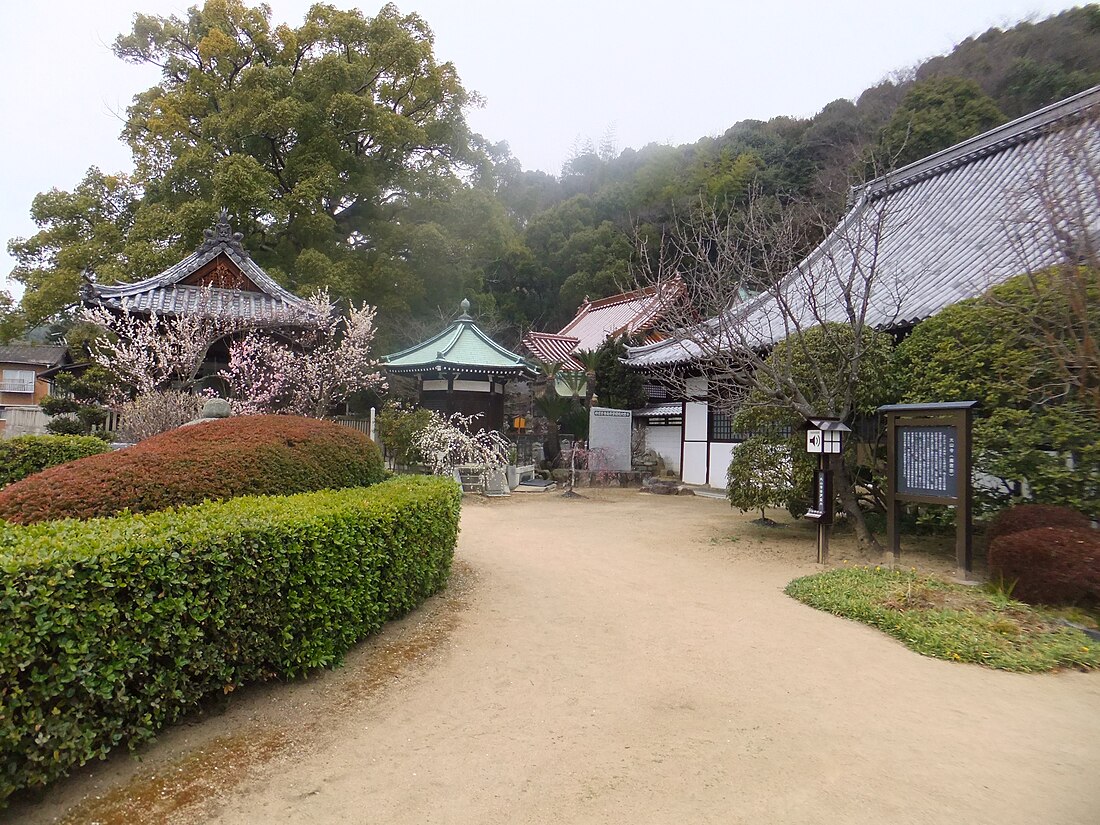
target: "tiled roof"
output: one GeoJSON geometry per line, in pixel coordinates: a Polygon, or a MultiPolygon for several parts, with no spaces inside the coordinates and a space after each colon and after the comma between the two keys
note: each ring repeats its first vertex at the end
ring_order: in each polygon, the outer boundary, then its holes
{"type": "Polygon", "coordinates": [[[273,320],[292,324],[295,317],[313,317],[317,312],[310,303],[283,288],[255,263],[242,246],[240,233],[233,233],[224,209],[214,228],[206,231],[206,238],[193,254],[155,276],[131,284],[101,285],[88,281],[82,290],[82,298],[86,303],[120,310],[124,305],[131,311],[144,312],[154,311],[166,315],[200,312],[211,314],[227,313],[246,320],[265,321],[273,320]],[[186,285],[180,283],[222,254],[227,257],[260,291],[255,291],[186,285]]]}
{"type": "Polygon", "coordinates": [[[571,337],[549,333],[532,332],[526,334],[522,341],[523,346],[541,361],[549,364],[560,363],[572,370],[583,371],[584,367],[571,354],[578,350],[579,339],[571,337]]]}
{"type": "Polygon", "coordinates": [[[646,339],[653,342],[662,338],[651,329],[660,320],[668,303],[681,297],[685,289],[680,279],[675,278],[660,286],[651,286],[593,301],[586,300],[573,319],[557,334],[531,332],[523,338],[523,345],[541,360],[550,363],[561,363],[573,369],[582,370],[583,366],[571,355],[576,352],[597,350],[607,339],[650,332],[646,339]]]}
{"type": "Polygon", "coordinates": [[[679,297],[683,290],[682,282],[675,279],[660,287],[652,286],[594,301],[587,301],[581,306],[573,320],[560,331],[559,335],[577,338],[579,350],[595,350],[609,338],[635,334],[646,330],[659,320],[666,303],[679,297]]]}
{"type": "Polygon", "coordinates": [[[396,373],[418,373],[431,371],[461,373],[482,373],[496,375],[535,375],[536,371],[524,358],[503,348],[484,333],[468,313],[469,303],[465,299],[462,303],[463,313],[444,330],[431,338],[410,348],[384,357],[383,362],[386,371],[396,373]]]}
{"type": "MultiPolygon", "coordinates": [[[[870,249],[853,254],[853,247],[874,242],[876,265],[866,322],[881,329],[905,328],[958,301],[984,293],[990,287],[1024,271],[1052,265],[1060,259],[1059,239],[1041,227],[1048,210],[1036,188],[1036,180],[1071,185],[1084,174],[1080,159],[1087,157],[1100,167],[1100,87],[1095,87],[931,156],[852,190],[852,207],[838,227],[780,285],[787,308],[780,312],[778,296],[768,291],[738,309],[736,318],[724,320],[725,329],[734,324],[761,347],[782,339],[788,332],[783,318],[796,318],[803,327],[822,321],[846,321],[842,282],[865,272],[870,249]],[[885,230],[874,233],[875,221],[884,220],[885,230]]],[[[692,340],[673,340],[631,349],[627,363],[639,368],[687,363],[701,354],[692,340]]],[[[1094,197],[1083,216],[1086,232],[1100,236],[1100,214],[1094,197]]],[[[713,319],[695,330],[691,337],[702,338],[719,326],[713,319]]]]}
{"type": "Polygon", "coordinates": [[[66,347],[28,344],[12,344],[0,346],[0,362],[31,365],[52,366],[60,362],[64,358],[66,347]]]}
{"type": "Polygon", "coordinates": [[[652,418],[676,416],[681,416],[683,413],[683,408],[681,403],[665,403],[667,404],[651,405],[633,411],[633,416],[637,418],[652,418]]]}

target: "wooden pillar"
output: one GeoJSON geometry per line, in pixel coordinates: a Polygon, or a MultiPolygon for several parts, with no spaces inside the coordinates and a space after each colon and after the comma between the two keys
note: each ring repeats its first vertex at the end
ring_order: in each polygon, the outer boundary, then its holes
{"type": "Polygon", "coordinates": [[[973,415],[971,408],[956,413],[957,450],[959,463],[958,474],[960,485],[957,491],[958,501],[956,511],[956,539],[957,577],[961,580],[970,580],[972,573],[972,515],[971,434],[973,415]]]}
{"type": "Polygon", "coordinates": [[[887,533],[888,543],[893,559],[893,565],[896,570],[900,566],[899,506],[896,496],[896,452],[897,448],[896,427],[896,413],[889,412],[887,416],[887,496],[886,504],[887,516],[887,533]]]}

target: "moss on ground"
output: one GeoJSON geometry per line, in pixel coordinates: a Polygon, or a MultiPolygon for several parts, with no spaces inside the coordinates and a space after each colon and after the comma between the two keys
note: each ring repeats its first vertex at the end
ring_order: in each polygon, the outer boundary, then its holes
{"type": "Polygon", "coordinates": [[[1065,668],[1100,669],[1100,642],[1060,622],[1058,611],[1017,602],[996,589],[953,584],[933,576],[873,567],[853,567],[823,572],[791,581],[784,592],[809,606],[874,626],[896,638],[923,655],[1020,672],[1041,672],[1065,668]]]}

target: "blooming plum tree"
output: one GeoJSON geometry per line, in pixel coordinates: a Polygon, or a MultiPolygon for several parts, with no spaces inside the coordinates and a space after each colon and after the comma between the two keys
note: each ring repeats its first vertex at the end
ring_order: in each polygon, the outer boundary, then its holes
{"type": "Polygon", "coordinates": [[[416,447],[434,473],[442,475],[452,472],[458,465],[469,464],[483,466],[486,473],[502,470],[508,463],[508,452],[512,444],[498,431],[480,429],[476,432],[471,431],[472,424],[481,414],[465,416],[457,412],[447,417],[433,410],[430,420],[414,438],[416,447]]]}
{"type": "Polygon", "coordinates": [[[113,312],[103,307],[85,307],[80,318],[102,331],[89,342],[88,350],[92,360],[116,378],[118,383],[112,402],[121,403],[131,397],[172,389],[188,391],[194,387],[209,348],[217,339],[242,331],[244,322],[216,309],[209,290],[204,290],[200,295],[195,312],[185,315],[162,316],[155,312],[139,313],[124,303],[121,312],[113,312]]]}
{"type": "Polygon", "coordinates": [[[375,308],[365,305],[351,308],[347,317],[335,312],[326,291],[319,291],[309,300],[315,310],[313,324],[286,332],[253,330],[231,344],[229,367],[218,374],[228,382],[235,412],[246,414],[282,412],[318,418],[328,415],[334,405],[345,400],[356,391],[384,387],[384,381],[378,369],[379,362],[370,354],[375,332],[375,308]]]}
{"type": "Polygon", "coordinates": [[[257,327],[257,322],[220,311],[209,290],[203,290],[193,313],[175,316],[139,313],[125,305],[119,313],[100,307],[83,309],[82,318],[101,330],[88,347],[93,360],[117,378],[118,386],[111,401],[116,406],[136,396],[194,390],[211,344],[223,338],[231,338],[229,367],[217,374],[227,382],[235,411],[242,414],[288,413],[321,418],[356,391],[385,385],[370,352],[376,330],[373,306],[352,307],[347,316],[337,312],[326,290],[315,293],[308,301],[311,311],[276,314],[257,327]]]}

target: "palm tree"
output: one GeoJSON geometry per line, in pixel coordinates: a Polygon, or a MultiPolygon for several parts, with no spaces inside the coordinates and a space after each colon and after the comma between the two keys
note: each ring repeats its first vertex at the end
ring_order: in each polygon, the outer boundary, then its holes
{"type": "Polygon", "coordinates": [[[571,399],[557,395],[551,384],[542,395],[534,398],[534,405],[538,412],[548,421],[547,437],[544,449],[546,459],[552,464],[556,463],[561,453],[559,431],[559,420],[568,413],[571,407],[571,399]]]}
{"type": "Polygon", "coordinates": [[[590,409],[592,405],[592,400],[594,396],[597,370],[599,365],[600,355],[598,351],[594,350],[581,350],[573,353],[573,358],[584,367],[586,384],[585,389],[585,404],[586,408],[590,409]]]}

